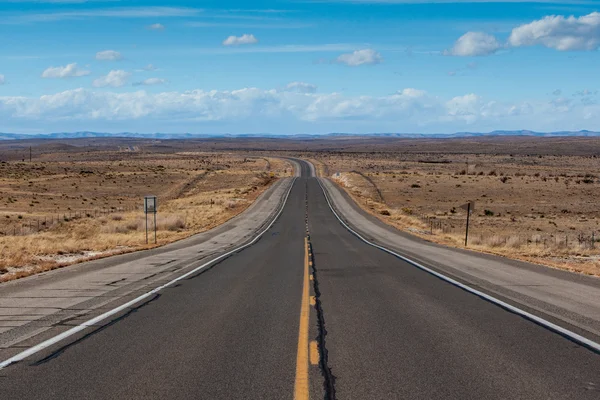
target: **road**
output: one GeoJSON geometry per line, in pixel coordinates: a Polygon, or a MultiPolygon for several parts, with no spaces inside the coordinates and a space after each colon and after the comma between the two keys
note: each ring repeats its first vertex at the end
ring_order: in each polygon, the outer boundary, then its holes
{"type": "Polygon", "coordinates": [[[10,399],[140,399],[145,398],[202,399],[283,399],[290,398],[388,399],[600,399],[600,355],[523,318],[445,282],[393,256],[367,244],[348,232],[331,212],[316,178],[311,177],[307,164],[302,163],[302,177],[296,180],[280,217],[257,243],[231,256],[212,267],[177,283],[106,324],[87,329],[0,371],[0,397],[10,399]]]}

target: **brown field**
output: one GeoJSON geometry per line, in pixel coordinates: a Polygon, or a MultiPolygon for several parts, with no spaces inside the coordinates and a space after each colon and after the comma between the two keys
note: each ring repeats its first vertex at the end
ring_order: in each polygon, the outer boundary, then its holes
{"type": "Polygon", "coordinates": [[[15,143],[0,145],[0,281],[11,279],[89,259],[151,247],[145,243],[145,220],[142,208],[144,194],[158,195],[159,211],[157,218],[158,244],[165,244],[217,226],[244,210],[273,182],[279,177],[291,175],[293,166],[281,159],[251,155],[246,152],[213,152],[187,146],[158,145],[150,141],[132,145],[107,143],[97,146],[76,146],[50,142],[32,146],[33,157],[29,163],[29,145],[15,148],[15,143]],[[19,154],[26,154],[25,162],[19,154]]]}

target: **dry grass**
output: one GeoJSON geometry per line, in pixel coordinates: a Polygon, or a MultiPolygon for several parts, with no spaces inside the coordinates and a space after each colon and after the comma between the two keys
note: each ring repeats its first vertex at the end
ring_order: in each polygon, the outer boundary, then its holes
{"type": "Polygon", "coordinates": [[[588,157],[567,156],[456,155],[405,154],[378,153],[312,156],[324,165],[318,171],[325,171],[347,191],[361,207],[385,222],[428,240],[456,247],[464,247],[464,239],[466,212],[458,207],[468,201],[475,201],[476,211],[471,218],[469,248],[475,250],[593,275],[600,275],[600,214],[595,205],[600,192],[600,182],[595,175],[596,159],[588,157]]]}
{"type": "MultiPolygon", "coordinates": [[[[0,171],[0,255],[0,281],[12,279],[76,262],[124,252],[153,247],[145,244],[145,218],[139,204],[146,193],[156,194],[159,199],[159,212],[157,216],[157,238],[159,244],[166,244],[218,226],[244,210],[279,177],[290,175],[293,171],[291,165],[279,159],[267,158],[251,158],[245,155],[217,153],[145,154],[137,158],[118,153],[108,152],[91,162],[79,161],[63,162],[59,154],[31,164],[19,162],[2,164],[0,171]],[[43,225],[38,233],[35,221],[32,229],[22,227],[36,220],[55,218],[57,213],[62,214],[57,223],[43,225]],[[107,214],[90,213],[90,205],[114,212],[107,214]],[[15,226],[19,226],[20,235],[13,235],[15,226]],[[33,198],[38,200],[34,207],[29,206],[33,198]]],[[[153,228],[153,221],[149,217],[149,229],[153,228]]],[[[82,155],[70,154],[75,159],[82,155]]]]}

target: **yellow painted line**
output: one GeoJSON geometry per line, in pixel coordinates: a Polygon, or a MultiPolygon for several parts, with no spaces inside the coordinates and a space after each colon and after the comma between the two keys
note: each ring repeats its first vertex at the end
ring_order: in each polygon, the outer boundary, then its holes
{"type": "Polygon", "coordinates": [[[320,355],[319,357],[318,345],[317,341],[311,341],[310,344],[310,363],[313,365],[318,365],[319,363],[320,355]]]}
{"type": "Polygon", "coordinates": [[[310,304],[311,306],[315,306],[316,304],[316,297],[314,296],[310,296],[310,304]]]}
{"type": "Polygon", "coordinates": [[[309,278],[308,255],[308,238],[305,238],[305,249],[303,287],[301,304],[298,344],[296,372],[294,391],[294,400],[309,400],[308,366],[309,356],[309,345],[308,341],[309,327],[309,314],[310,310],[309,303],[309,278]]]}

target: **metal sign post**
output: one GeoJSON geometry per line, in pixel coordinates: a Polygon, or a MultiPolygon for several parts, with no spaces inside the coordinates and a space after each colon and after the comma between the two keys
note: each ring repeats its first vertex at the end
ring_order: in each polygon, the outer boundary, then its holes
{"type": "Polygon", "coordinates": [[[475,203],[473,202],[469,202],[459,207],[467,211],[466,229],[465,238],[465,247],[467,247],[468,243],[468,237],[469,227],[470,215],[475,209],[475,203]]]}
{"type": "Polygon", "coordinates": [[[145,196],[144,201],[144,209],[146,220],[146,244],[148,244],[148,218],[147,216],[149,213],[154,214],[154,243],[157,244],[157,235],[156,233],[157,229],[156,225],[157,201],[157,196],[145,196]]]}

